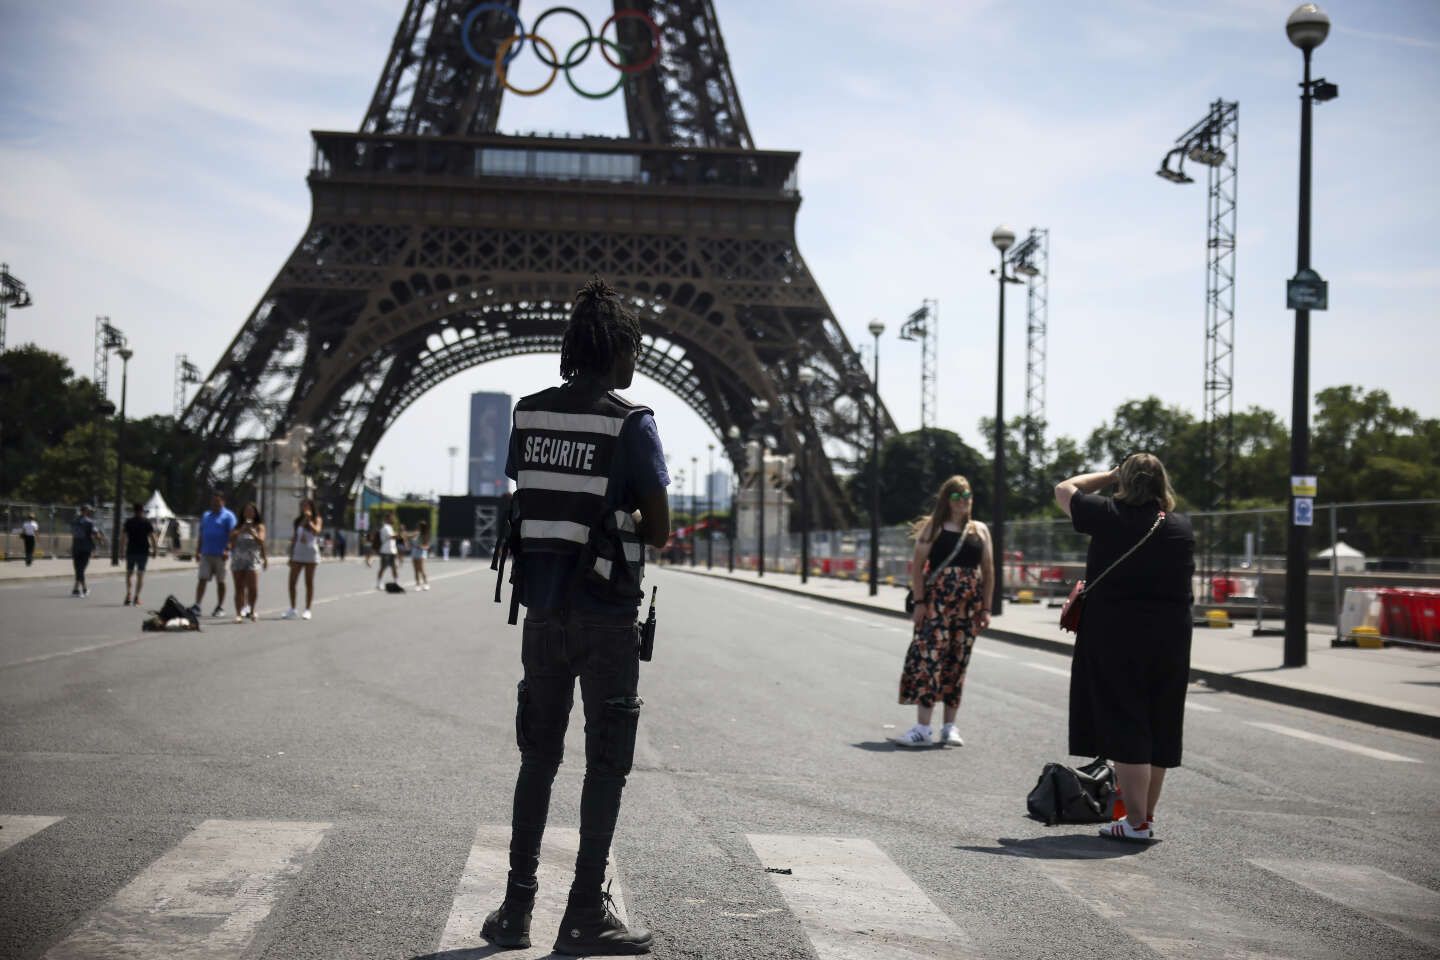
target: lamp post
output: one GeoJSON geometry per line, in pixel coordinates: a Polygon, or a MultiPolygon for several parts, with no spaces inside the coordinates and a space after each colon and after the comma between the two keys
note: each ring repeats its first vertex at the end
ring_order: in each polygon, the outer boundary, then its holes
{"type": "Polygon", "coordinates": [[[710,442],[707,446],[708,456],[708,470],[706,478],[706,507],[705,511],[707,556],[707,570],[713,569],[713,528],[712,530],[714,499],[713,481],[714,473],[714,456],[715,444],[710,442]]]}
{"type": "MultiPolygon", "coordinates": [[[[730,513],[728,525],[727,548],[728,555],[727,571],[733,574],[734,570],[735,550],[735,543],[738,532],[738,513],[737,508],[739,484],[739,478],[732,473],[730,513]]],[[[726,433],[731,443],[732,450],[739,447],[741,432],[739,427],[732,425],[726,433]]]]}
{"type": "Polygon", "coordinates": [[[455,459],[460,449],[456,446],[448,446],[448,453],[450,460],[450,475],[449,490],[453,496],[455,489],[454,477],[455,473],[455,459]]]}
{"type": "Polygon", "coordinates": [[[1311,81],[1311,54],[1327,37],[1331,21],[1313,2],[1299,5],[1287,20],[1286,31],[1291,43],[1302,50],[1304,65],[1301,100],[1300,155],[1296,277],[1291,282],[1287,305],[1295,310],[1295,325],[1291,444],[1291,518],[1287,542],[1284,667],[1301,667],[1307,664],[1307,635],[1306,631],[1309,525],[1300,525],[1294,478],[1308,474],[1309,430],[1309,316],[1311,307],[1325,309],[1325,284],[1310,269],[1312,117],[1312,102],[1329,100],[1338,95],[1338,88],[1322,79],[1311,81]],[[1303,282],[1309,286],[1308,290],[1294,289],[1303,282]]]}
{"type": "MultiPolygon", "coordinates": [[[[800,579],[802,584],[807,583],[810,564],[810,514],[808,485],[809,477],[809,437],[805,433],[802,425],[800,449],[800,470],[799,477],[801,536],[800,579]]],[[[800,396],[804,417],[803,424],[810,423],[809,393],[816,376],[815,371],[809,367],[803,367],[798,374],[800,385],[800,396]]]]}
{"type": "Polygon", "coordinates": [[[119,566],[119,557],[120,520],[123,494],[124,438],[126,416],[126,400],[128,384],[128,362],[134,352],[126,346],[116,351],[122,360],[122,387],[116,444],[117,462],[115,480],[114,510],[112,519],[111,566],[119,566]]]}
{"type": "Polygon", "coordinates": [[[877,319],[870,322],[868,329],[874,339],[872,386],[871,430],[872,435],[871,466],[871,537],[869,567],[869,596],[875,596],[878,592],[880,501],[879,424],[879,396],[878,391],[879,369],[879,343],[886,326],[877,319]]]}
{"type": "Polygon", "coordinates": [[[755,402],[754,407],[757,418],[752,434],[757,443],[757,474],[758,528],[757,548],[758,558],[757,570],[759,577],[763,578],[765,558],[765,440],[764,427],[770,408],[769,402],[762,399],[755,402]]]}
{"type": "Polygon", "coordinates": [[[991,601],[991,615],[1001,615],[1004,593],[1004,533],[1006,476],[1005,465],[1004,382],[1005,310],[1005,286],[1007,282],[1020,282],[1009,277],[1006,272],[1006,251],[1015,243],[1015,233],[1009,227],[999,226],[992,233],[992,242],[1000,254],[998,273],[998,328],[996,406],[994,430],[993,495],[991,528],[995,575],[991,601]]]}
{"type": "Polygon", "coordinates": [[[691,536],[691,547],[690,566],[694,567],[697,563],[699,523],[697,507],[698,498],[696,492],[696,487],[698,476],[698,457],[692,455],[691,460],[690,510],[692,535],[691,536]]]}

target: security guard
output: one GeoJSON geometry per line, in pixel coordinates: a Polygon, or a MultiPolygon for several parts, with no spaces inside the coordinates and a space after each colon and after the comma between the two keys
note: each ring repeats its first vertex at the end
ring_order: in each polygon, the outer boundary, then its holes
{"type": "Polygon", "coordinates": [[[638,322],[616,291],[596,276],[579,292],[562,343],[560,371],[564,384],[521,399],[516,406],[506,474],[517,482],[507,551],[514,556],[511,591],[526,608],[516,726],[521,763],[514,796],[509,875],[504,903],[487,917],[481,933],[497,947],[528,947],[531,913],[538,886],[536,874],[553,781],[562,758],[575,681],[579,677],[585,718],[586,770],[581,799],[580,838],[574,878],[554,951],[574,955],[632,955],[650,952],[650,931],[624,925],[602,885],[625,782],[632,763],[639,713],[637,616],[642,597],[643,543],[661,547],[669,537],[668,476],[652,411],[624,400],[612,391],[631,385],[642,337],[638,322]]]}

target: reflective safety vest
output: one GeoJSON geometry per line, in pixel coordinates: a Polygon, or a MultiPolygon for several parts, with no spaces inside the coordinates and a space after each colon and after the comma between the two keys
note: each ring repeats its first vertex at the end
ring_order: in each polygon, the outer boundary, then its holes
{"type": "Polygon", "coordinates": [[[611,478],[621,453],[620,434],[628,418],[652,410],[630,403],[612,392],[595,399],[582,398],[564,387],[555,387],[521,399],[516,405],[513,424],[517,492],[512,503],[509,553],[580,557],[578,574],[589,590],[617,599],[640,598],[644,557],[643,546],[631,512],[609,504],[611,478]]]}

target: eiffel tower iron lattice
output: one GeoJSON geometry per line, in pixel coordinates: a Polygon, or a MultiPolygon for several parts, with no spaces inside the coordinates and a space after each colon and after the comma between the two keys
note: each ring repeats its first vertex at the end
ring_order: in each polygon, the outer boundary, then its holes
{"type": "MultiPolygon", "coordinates": [[[[514,19],[492,9],[470,18],[472,35],[461,37],[475,0],[409,0],[359,133],[315,131],[311,172],[312,219],[303,237],[185,411],[182,426],[205,439],[207,483],[227,457],[248,472],[261,442],[309,428],[309,467],[330,504],[342,504],[382,435],[411,403],[441,381],[485,362],[522,354],[558,352],[572,293],[595,271],[623,292],[641,319],[645,343],[636,367],[681,397],[716,434],[734,463],[744,465],[744,448],[727,436],[732,424],[748,435],[760,399],[769,402],[781,451],[810,446],[815,517],[821,523],[850,523],[855,514],[836,474],[863,457],[871,400],[869,377],[797,250],[798,153],[754,149],[711,0],[615,0],[615,8],[642,9],[660,28],[660,56],[652,68],[624,77],[629,138],[509,136],[495,133],[503,88],[464,47],[495,46],[514,31],[514,19]],[[799,370],[815,369],[809,405],[801,404],[799,370]]],[[[637,63],[651,47],[649,25],[627,17],[615,23],[624,58],[637,63]]],[[[894,430],[893,420],[881,409],[882,429],[894,430]]]]}

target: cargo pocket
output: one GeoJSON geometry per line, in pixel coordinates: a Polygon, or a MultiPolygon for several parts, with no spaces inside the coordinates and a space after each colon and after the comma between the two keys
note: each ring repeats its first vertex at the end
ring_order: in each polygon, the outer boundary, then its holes
{"type": "Polygon", "coordinates": [[[527,714],[530,701],[530,693],[526,680],[520,680],[517,687],[517,704],[515,724],[517,745],[522,752],[530,748],[532,742],[527,729],[527,714]]]}
{"type": "Polygon", "coordinates": [[[605,724],[606,728],[602,765],[607,772],[621,776],[627,775],[632,767],[640,710],[644,700],[636,696],[609,698],[605,704],[605,724]]]}

